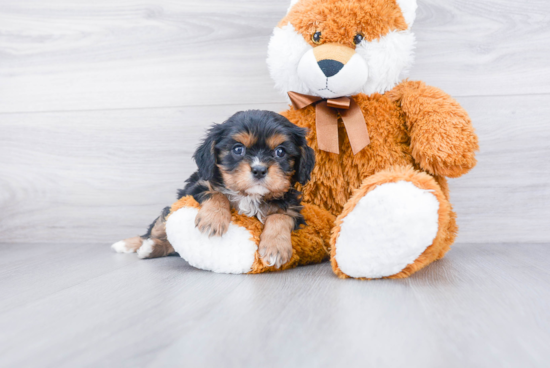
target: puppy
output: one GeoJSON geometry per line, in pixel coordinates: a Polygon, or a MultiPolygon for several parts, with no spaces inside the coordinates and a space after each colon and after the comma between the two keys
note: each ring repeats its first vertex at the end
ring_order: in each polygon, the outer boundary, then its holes
{"type": "MultiPolygon", "coordinates": [[[[225,122],[211,127],[206,138],[194,154],[198,169],[186,182],[185,188],[178,191],[178,199],[190,195],[201,205],[194,224],[201,232],[210,236],[223,236],[229,228],[232,208],[245,215],[258,218],[265,225],[260,238],[259,254],[266,265],[279,267],[289,261],[292,255],[291,233],[305,223],[301,210],[301,193],[295,189],[296,182],[304,185],[308,182],[315,163],[314,151],[306,144],[306,130],[293,124],[284,117],[273,112],[252,110],[235,114],[225,122]]],[[[154,258],[168,255],[175,252],[166,237],[165,220],[170,211],[168,206],[150,226],[146,234],[115,243],[113,247],[116,251],[125,253],[136,252],[140,258],[154,258]]]]}

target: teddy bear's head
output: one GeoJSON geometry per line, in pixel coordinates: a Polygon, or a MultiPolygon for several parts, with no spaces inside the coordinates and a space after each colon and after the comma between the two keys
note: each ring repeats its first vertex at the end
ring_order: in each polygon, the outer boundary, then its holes
{"type": "Polygon", "coordinates": [[[267,60],[271,76],[275,81],[277,89],[284,93],[295,92],[327,98],[335,98],[363,93],[370,95],[374,93],[384,93],[394,88],[403,78],[412,63],[415,38],[410,29],[414,21],[417,5],[415,0],[292,0],[287,14],[275,29],[269,45],[267,60]]]}

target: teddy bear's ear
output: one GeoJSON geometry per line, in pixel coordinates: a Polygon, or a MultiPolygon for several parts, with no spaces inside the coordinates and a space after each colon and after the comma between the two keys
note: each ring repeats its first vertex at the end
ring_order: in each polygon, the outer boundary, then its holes
{"type": "Polygon", "coordinates": [[[291,0],[291,2],[287,11],[287,13],[289,13],[294,5],[300,1],[298,0],[291,0]]]}
{"type": "Polygon", "coordinates": [[[409,28],[412,27],[416,17],[417,4],[417,0],[397,0],[397,4],[399,5],[401,9],[406,22],[409,28]]]}

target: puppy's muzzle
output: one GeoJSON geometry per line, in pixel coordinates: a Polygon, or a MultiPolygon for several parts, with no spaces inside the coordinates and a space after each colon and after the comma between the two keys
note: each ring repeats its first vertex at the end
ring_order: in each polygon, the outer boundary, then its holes
{"type": "Polygon", "coordinates": [[[253,174],[254,178],[259,180],[265,178],[265,177],[267,174],[267,168],[264,166],[260,165],[256,165],[251,168],[252,176],[253,174]]]}
{"type": "Polygon", "coordinates": [[[340,72],[355,53],[355,50],[339,44],[333,43],[328,43],[314,48],[313,52],[317,62],[321,70],[327,78],[334,76],[340,72]]]}

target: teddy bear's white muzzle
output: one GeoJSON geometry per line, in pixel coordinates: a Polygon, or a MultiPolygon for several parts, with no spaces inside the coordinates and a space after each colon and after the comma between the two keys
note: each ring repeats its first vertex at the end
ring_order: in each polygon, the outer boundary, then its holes
{"type": "Polygon", "coordinates": [[[310,89],[311,94],[317,95],[324,98],[336,98],[356,94],[360,92],[363,85],[367,82],[368,76],[368,68],[366,63],[360,55],[355,54],[344,64],[335,60],[325,59],[317,61],[313,49],[304,54],[298,66],[298,76],[310,89]]]}

